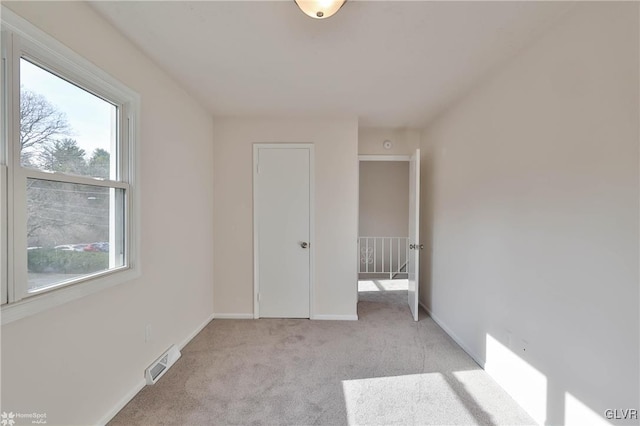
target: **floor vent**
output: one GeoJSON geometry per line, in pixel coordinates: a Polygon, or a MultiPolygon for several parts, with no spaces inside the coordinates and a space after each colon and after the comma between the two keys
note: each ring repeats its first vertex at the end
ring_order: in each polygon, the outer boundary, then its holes
{"type": "Polygon", "coordinates": [[[177,360],[181,357],[181,353],[175,345],[173,345],[155,361],[145,370],[145,375],[147,386],[156,383],[177,360]]]}

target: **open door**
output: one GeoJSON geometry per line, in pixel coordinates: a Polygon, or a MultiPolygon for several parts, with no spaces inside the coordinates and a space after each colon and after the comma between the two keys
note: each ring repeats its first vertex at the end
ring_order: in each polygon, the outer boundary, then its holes
{"type": "Polygon", "coordinates": [[[408,272],[408,303],[412,314],[415,321],[418,321],[419,297],[419,266],[420,250],[422,246],[419,241],[420,199],[420,150],[418,149],[410,158],[409,207],[409,249],[407,270],[408,272]]]}

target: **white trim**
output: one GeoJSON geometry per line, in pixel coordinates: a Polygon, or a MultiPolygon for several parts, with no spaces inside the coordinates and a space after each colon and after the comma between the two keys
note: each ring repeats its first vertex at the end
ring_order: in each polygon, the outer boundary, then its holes
{"type": "Polygon", "coordinates": [[[255,143],[253,146],[252,195],[253,232],[253,270],[254,274],[253,281],[254,292],[253,305],[253,313],[252,318],[257,319],[259,318],[259,276],[258,241],[259,243],[258,234],[258,217],[256,204],[257,193],[256,188],[257,188],[259,157],[259,148],[255,143]]]}
{"type": "Polygon", "coordinates": [[[214,319],[214,315],[212,314],[191,333],[178,345],[178,349],[181,350],[192,340],[214,319]]]}
{"type": "MultiPolygon", "coordinates": [[[[47,62],[49,66],[60,67],[71,71],[75,84],[86,84],[91,87],[90,92],[100,95],[102,93],[95,93],[96,89],[108,90],[109,97],[117,96],[119,98],[128,99],[132,94],[130,89],[109,74],[62,43],[52,37],[6,7],[1,5],[1,14],[3,26],[20,36],[23,42],[28,41],[30,49],[35,48],[39,53],[47,56],[47,62]],[[38,47],[30,46],[33,44],[38,47]]],[[[65,75],[70,74],[66,70],[65,75]]]]}
{"type": "Polygon", "coordinates": [[[310,250],[309,257],[310,261],[309,266],[309,284],[310,288],[309,301],[309,318],[314,317],[315,307],[315,287],[314,283],[315,271],[315,249],[316,245],[315,232],[315,148],[314,144],[309,144],[309,188],[309,236],[310,240],[309,249],[310,250]]]}
{"type": "Polygon", "coordinates": [[[7,186],[7,167],[0,161],[0,270],[0,288],[2,292],[0,296],[0,304],[3,305],[8,302],[8,268],[2,266],[8,265],[7,247],[7,204],[6,200],[7,194],[6,190],[7,186]]]}
{"type": "MultiPolygon", "coordinates": [[[[367,161],[380,161],[403,162],[411,162],[411,155],[358,155],[358,167],[360,167],[360,162],[367,161]]],[[[358,289],[358,283],[360,271],[360,265],[358,261],[355,266],[356,271],[355,290],[357,295],[358,289]]],[[[359,229],[359,220],[360,216],[358,199],[359,199],[360,189],[360,175],[358,172],[358,198],[356,198],[356,203],[358,206],[358,210],[357,229],[359,229]]],[[[355,247],[356,253],[356,257],[358,260],[360,255],[358,241],[359,243],[359,238],[357,238],[355,247]]]]}
{"type": "Polygon", "coordinates": [[[315,269],[315,176],[315,147],[313,143],[253,143],[253,200],[253,260],[254,280],[253,319],[260,319],[259,308],[259,269],[258,230],[257,193],[256,189],[257,185],[259,161],[259,149],[308,149],[309,153],[309,266],[309,318],[313,317],[314,313],[315,289],[314,283],[315,269]]]}
{"type": "Polygon", "coordinates": [[[105,273],[104,276],[68,286],[23,299],[23,300],[2,306],[0,316],[1,324],[4,325],[28,316],[42,312],[49,309],[63,304],[98,292],[122,283],[135,279],[141,275],[139,267],[138,269],[129,268],[122,271],[113,271],[105,273]]]}
{"type": "MultiPolygon", "coordinates": [[[[11,205],[7,207],[8,238],[7,281],[9,303],[1,308],[1,323],[5,324],[112,286],[132,280],[141,275],[139,230],[140,224],[140,204],[138,170],[140,163],[138,142],[140,133],[137,118],[140,114],[140,96],[125,85],[92,63],[5,7],[1,5],[3,36],[3,50],[9,60],[5,75],[7,83],[5,97],[11,97],[11,106],[19,105],[19,86],[16,74],[19,70],[19,60],[22,55],[73,82],[89,92],[119,105],[121,151],[123,155],[120,164],[123,181],[103,180],[77,176],[65,176],[59,173],[49,173],[20,167],[19,153],[15,148],[17,141],[10,141],[6,134],[8,152],[7,165],[11,165],[7,178],[7,200],[11,205]],[[27,292],[26,255],[15,256],[16,253],[26,253],[26,222],[22,211],[26,203],[24,190],[14,183],[30,177],[41,179],[125,189],[127,194],[124,224],[127,240],[124,248],[127,255],[125,266],[82,278],[79,282],[69,283],[47,293],[33,294],[27,292]]],[[[6,127],[19,128],[19,119],[11,108],[6,111],[8,123],[6,127]]],[[[13,137],[18,138],[14,130],[13,137]]]]}
{"type": "Polygon", "coordinates": [[[29,169],[25,168],[24,173],[27,178],[65,183],[79,184],[84,185],[111,188],[115,188],[129,190],[129,184],[125,181],[118,181],[96,178],[87,176],[71,175],[59,172],[53,172],[34,169],[29,169]]]}
{"type": "MultiPolygon", "coordinates": [[[[419,305],[420,283],[420,250],[418,245],[420,244],[420,175],[421,171],[420,164],[421,155],[418,147],[410,158],[409,169],[409,219],[408,242],[411,243],[411,239],[414,238],[414,251],[407,254],[407,264],[406,269],[408,281],[408,289],[413,290],[413,281],[415,286],[415,292],[413,299],[409,299],[409,305],[414,317],[414,321],[419,321],[419,305]],[[413,210],[411,207],[413,199],[413,210]]],[[[408,291],[410,297],[413,291],[408,291]]]]}
{"type": "Polygon", "coordinates": [[[213,317],[216,319],[254,319],[254,314],[252,313],[214,313],[213,317]]]}
{"type": "Polygon", "coordinates": [[[310,319],[315,320],[325,320],[346,321],[357,321],[359,316],[355,315],[333,315],[317,314],[319,315],[315,315],[310,319]]]}
{"type": "Polygon", "coordinates": [[[117,402],[115,406],[100,419],[97,423],[99,426],[104,426],[108,423],[130,402],[146,385],[145,379],[141,379],[125,396],[117,402]]]}
{"type": "Polygon", "coordinates": [[[419,301],[419,304],[427,313],[438,326],[453,340],[478,364],[481,368],[485,369],[485,360],[474,352],[453,332],[451,328],[446,325],[441,319],[434,315],[430,309],[423,303],[419,301]]]}
{"type": "MultiPolygon", "coordinates": [[[[19,113],[16,108],[10,108],[11,105],[20,105],[20,87],[17,75],[19,75],[19,55],[14,46],[16,35],[2,27],[3,33],[5,68],[6,87],[7,92],[5,96],[3,108],[6,108],[7,123],[5,136],[6,163],[8,167],[7,176],[7,224],[8,228],[7,237],[7,283],[8,303],[18,300],[15,283],[20,280],[20,274],[16,274],[16,260],[14,242],[20,231],[15,228],[19,226],[13,206],[19,194],[15,190],[16,176],[12,166],[20,154],[17,148],[17,142],[20,126],[20,120],[19,113]]],[[[5,7],[2,7],[2,18],[6,19],[5,7]]],[[[23,280],[28,279],[24,276],[23,280]]]]}
{"type": "Polygon", "coordinates": [[[361,161],[406,161],[406,162],[410,161],[411,155],[358,155],[358,160],[361,161]]]}
{"type": "Polygon", "coordinates": [[[140,95],[132,91],[133,97],[129,105],[127,121],[129,127],[128,132],[128,151],[127,155],[129,188],[127,192],[128,196],[126,201],[129,214],[128,221],[125,225],[129,236],[128,241],[129,256],[128,259],[128,265],[132,270],[137,271],[137,276],[141,275],[142,271],[141,252],[141,241],[140,237],[141,233],[141,190],[140,174],[141,166],[140,145],[141,139],[139,122],[141,115],[141,110],[140,95]]]}
{"type": "MultiPolygon", "coordinates": [[[[0,143],[0,270],[0,290],[2,293],[0,296],[0,305],[4,304],[8,302],[8,264],[9,260],[8,255],[8,216],[7,212],[8,206],[8,166],[7,168],[8,153],[4,146],[0,143]]],[[[1,129],[0,140],[7,140],[11,132],[9,128],[11,125],[11,114],[8,115],[6,99],[12,91],[11,88],[6,87],[5,84],[11,81],[10,77],[11,71],[5,69],[5,64],[4,57],[8,54],[7,49],[10,45],[11,34],[3,31],[0,34],[0,126],[1,129]]]]}

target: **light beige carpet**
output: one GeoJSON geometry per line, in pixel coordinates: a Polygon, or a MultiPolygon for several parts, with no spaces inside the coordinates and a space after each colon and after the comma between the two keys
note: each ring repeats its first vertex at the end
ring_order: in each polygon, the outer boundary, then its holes
{"type": "Polygon", "coordinates": [[[182,352],[182,357],[157,384],[145,388],[112,420],[111,425],[381,425],[474,424],[500,425],[533,424],[533,420],[423,312],[419,322],[412,321],[407,304],[407,292],[399,284],[379,281],[362,284],[358,308],[359,321],[317,321],[282,319],[240,320],[213,320],[182,352]]]}

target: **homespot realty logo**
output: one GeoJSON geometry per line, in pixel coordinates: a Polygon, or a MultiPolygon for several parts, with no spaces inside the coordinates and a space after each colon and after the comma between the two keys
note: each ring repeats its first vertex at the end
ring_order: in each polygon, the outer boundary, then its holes
{"type": "Polygon", "coordinates": [[[11,426],[23,424],[47,424],[47,417],[46,413],[38,413],[34,412],[30,413],[6,412],[3,411],[0,415],[0,426],[11,426]]]}

